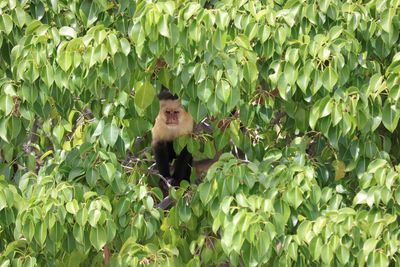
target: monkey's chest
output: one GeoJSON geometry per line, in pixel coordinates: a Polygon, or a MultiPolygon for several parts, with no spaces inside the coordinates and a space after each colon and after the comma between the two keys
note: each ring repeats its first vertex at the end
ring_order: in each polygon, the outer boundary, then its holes
{"type": "Polygon", "coordinates": [[[155,131],[153,131],[153,138],[156,137],[156,139],[160,140],[171,141],[175,139],[180,136],[185,135],[190,133],[190,130],[177,126],[172,127],[164,126],[165,127],[161,127],[155,131]],[[154,132],[156,132],[156,136],[154,136],[154,132]]]}

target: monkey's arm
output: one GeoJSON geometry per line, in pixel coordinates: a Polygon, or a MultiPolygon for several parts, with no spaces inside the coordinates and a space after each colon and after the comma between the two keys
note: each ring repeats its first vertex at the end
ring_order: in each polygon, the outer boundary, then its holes
{"type": "Polygon", "coordinates": [[[185,147],[178,156],[175,161],[174,168],[173,181],[175,184],[173,185],[179,185],[180,181],[185,179],[189,180],[191,172],[191,167],[193,159],[192,155],[188,151],[186,147],[185,147]]]}
{"type": "Polygon", "coordinates": [[[160,174],[165,177],[170,177],[169,166],[170,158],[169,152],[168,150],[168,146],[167,142],[161,141],[159,141],[153,145],[153,149],[154,155],[155,156],[156,166],[160,174]]]}

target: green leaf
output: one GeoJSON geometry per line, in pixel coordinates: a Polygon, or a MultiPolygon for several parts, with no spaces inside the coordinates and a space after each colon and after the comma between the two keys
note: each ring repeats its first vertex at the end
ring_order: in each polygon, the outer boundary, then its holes
{"type": "Polygon", "coordinates": [[[216,15],[216,23],[217,27],[221,30],[226,30],[224,29],[228,26],[229,20],[229,16],[228,12],[227,12],[223,10],[217,10],[216,15]]]}
{"type": "Polygon", "coordinates": [[[364,243],[363,248],[363,252],[364,256],[368,256],[375,248],[377,243],[378,243],[378,240],[371,238],[367,240],[364,243]]]}
{"type": "Polygon", "coordinates": [[[0,137],[6,142],[8,142],[7,134],[7,130],[8,118],[1,118],[0,121],[0,137]]]}
{"type": "Polygon", "coordinates": [[[4,112],[5,114],[3,115],[7,116],[11,114],[11,113],[14,109],[14,103],[13,98],[8,95],[2,95],[0,98],[0,110],[4,112]]]}
{"type": "Polygon", "coordinates": [[[321,100],[319,104],[320,116],[322,118],[327,116],[331,114],[333,106],[333,102],[331,98],[328,96],[327,96],[322,99],[321,100]]]}
{"type": "Polygon", "coordinates": [[[198,190],[200,194],[200,199],[205,206],[211,199],[212,197],[212,183],[210,182],[205,182],[201,184],[200,184],[198,188],[198,190]]]}
{"type": "Polygon", "coordinates": [[[94,38],[95,44],[103,44],[105,39],[107,36],[107,35],[106,31],[101,29],[102,30],[96,30],[94,33],[94,38]]]}
{"type": "Polygon", "coordinates": [[[97,209],[89,211],[89,215],[88,220],[89,224],[93,227],[97,227],[96,226],[99,220],[101,215],[101,211],[97,209]]]}
{"type": "Polygon", "coordinates": [[[11,130],[11,137],[12,139],[16,139],[18,136],[21,130],[22,122],[21,124],[21,119],[18,117],[13,116],[9,121],[9,126],[11,130]]]}
{"type": "Polygon", "coordinates": [[[216,136],[215,141],[216,147],[219,152],[221,150],[228,144],[230,135],[229,136],[229,131],[224,131],[223,133],[216,136]]]}
{"type": "Polygon", "coordinates": [[[142,45],[145,41],[145,32],[143,28],[140,23],[139,23],[134,24],[134,25],[129,33],[129,36],[135,44],[139,46],[142,45]]]}
{"type": "Polygon", "coordinates": [[[9,7],[12,11],[16,6],[16,0],[11,0],[7,1],[9,2],[9,7]]]}
{"type": "Polygon", "coordinates": [[[367,172],[368,171],[370,173],[374,173],[384,167],[387,163],[387,161],[383,159],[377,159],[373,161],[369,164],[367,172]]]}
{"type": "Polygon", "coordinates": [[[57,60],[57,62],[61,68],[65,71],[68,71],[69,69],[72,65],[72,56],[70,52],[63,51],[58,55],[57,60]]]}
{"type": "Polygon", "coordinates": [[[98,179],[98,175],[97,171],[92,168],[91,168],[89,169],[88,169],[86,173],[86,177],[85,177],[87,182],[89,186],[93,187],[95,186],[98,179]]]}
{"type": "Polygon", "coordinates": [[[216,92],[218,98],[225,103],[227,103],[228,100],[231,92],[231,88],[229,83],[228,82],[224,80],[220,80],[217,85],[216,92]]]}
{"type": "Polygon", "coordinates": [[[121,200],[120,200],[117,205],[116,207],[116,211],[119,217],[123,216],[125,213],[129,211],[130,207],[131,206],[129,201],[125,198],[121,200]]]}
{"type": "Polygon", "coordinates": [[[387,99],[383,107],[383,113],[382,120],[383,124],[387,130],[388,129],[390,132],[394,132],[394,131],[397,127],[400,115],[400,113],[396,106],[397,105],[390,104],[390,103],[387,99]]]}
{"type": "Polygon", "coordinates": [[[321,252],[321,256],[322,262],[326,264],[330,264],[333,259],[334,254],[333,253],[331,246],[329,244],[325,244],[321,247],[320,248],[321,252]]]}
{"type": "Polygon", "coordinates": [[[295,65],[299,58],[299,49],[295,48],[289,48],[286,52],[285,56],[285,60],[289,62],[293,65],[295,65]]]}
{"type": "Polygon", "coordinates": [[[312,223],[309,221],[303,221],[299,226],[297,230],[297,234],[300,239],[306,241],[307,243],[311,241],[313,241],[309,239],[312,238],[312,223]]]}
{"type": "Polygon", "coordinates": [[[197,86],[197,95],[200,100],[206,103],[212,95],[214,84],[212,80],[207,79],[197,86]]]}
{"type": "Polygon", "coordinates": [[[317,103],[313,105],[311,109],[309,121],[309,126],[312,128],[310,129],[314,129],[317,122],[320,117],[320,106],[316,104],[319,104],[317,103]]]}
{"type": "Polygon", "coordinates": [[[209,158],[214,158],[216,153],[215,146],[214,148],[214,143],[212,141],[208,140],[207,140],[204,145],[204,151],[205,155],[209,158]]]}
{"type": "Polygon", "coordinates": [[[342,27],[338,26],[335,26],[331,28],[329,32],[329,36],[331,40],[337,39],[342,33],[344,29],[342,27]]]}
{"type": "Polygon", "coordinates": [[[66,204],[66,208],[67,212],[71,213],[72,214],[76,215],[79,210],[79,206],[77,201],[78,200],[74,199],[73,200],[69,202],[66,204]]]}
{"type": "Polygon", "coordinates": [[[306,73],[306,72],[303,68],[300,72],[296,81],[297,85],[299,86],[303,93],[306,93],[306,89],[308,88],[308,85],[311,79],[310,80],[310,75],[306,73]]]}
{"type": "Polygon", "coordinates": [[[242,35],[238,35],[237,37],[236,35],[235,41],[236,45],[238,45],[240,47],[250,50],[252,49],[250,42],[247,37],[248,36],[242,35]]]}
{"type": "Polygon", "coordinates": [[[168,23],[168,15],[163,15],[160,20],[158,24],[158,30],[160,34],[161,35],[166,37],[169,38],[171,37],[169,28],[168,23]]]}
{"type": "Polygon", "coordinates": [[[94,56],[96,61],[101,64],[102,63],[104,62],[108,55],[108,52],[105,44],[100,44],[102,45],[97,46],[94,51],[94,56]]]}
{"type": "Polygon", "coordinates": [[[362,190],[363,191],[358,192],[356,196],[354,197],[353,201],[353,205],[361,204],[365,204],[367,201],[368,196],[366,192],[362,190]]]}
{"type": "Polygon", "coordinates": [[[3,88],[5,94],[10,96],[13,97],[17,96],[16,92],[15,91],[14,86],[11,84],[8,83],[4,85],[3,88]]]}
{"type": "MultiPolygon", "coordinates": [[[[35,226],[32,220],[29,216],[23,223],[23,227],[22,232],[23,233],[25,238],[29,241],[32,241],[33,237],[35,233],[35,226]]],[[[39,225],[38,223],[37,225],[39,225]]]]}
{"type": "Polygon", "coordinates": [[[249,83],[257,81],[258,77],[258,70],[256,64],[253,62],[249,61],[250,62],[246,62],[248,63],[244,65],[243,71],[244,79],[249,83]]]}
{"type": "Polygon", "coordinates": [[[128,56],[130,52],[131,48],[131,46],[129,42],[126,38],[121,38],[120,41],[121,48],[122,52],[126,55],[124,56],[128,56]]]}
{"type": "Polygon", "coordinates": [[[110,185],[114,179],[114,175],[116,174],[116,170],[113,164],[109,162],[105,162],[101,165],[100,166],[100,174],[106,182],[107,181],[110,185]]]}
{"type": "Polygon", "coordinates": [[[104,227],[102,226],[99,226],[95,227],[90,230],[90,234],[89,238],[92,245],[93,245],[96,250],[100,250],[103,248],[107,241],[107,235],[104,227]]]}
{"type": "Polygon", "coordinates": [[[204,66],[201,64],[197,64],[195,68],[194,78],[196,83],[198,84],[203,82],[205,80],[206,76],[206,72],[204,66]]]}
{"type": "Polygon", "coordinates": [[[378,251],[374,253],[373,254],[371,258],[369,255],[368,260],[369,266],[381,267],[385,267],[389,266],[390,263],[388,257],[383,253],[379,251],[378,251]],[[370,264],[370,258],[374,259],[373,260],[372,264],[370,264]]]}
{"type": "Polygon", "coordinates": [[[173,15],[176,7],[175,8],[175,4],[174,1],[168,1],[164,2],[160,2],[157,4],[161,4],[160,5],[165,12],[171,16],[173,15]]]}
{"type": "Polygon", "coordinates": [[[290,85],[294,85],[296,81],[298,76],[298,72],[296,68],[290,62],[286,62],[284,69],[284,75],[285,79],[290,85]]]}
{"type": "Polygon", "coordinates": [[[2,14],[0,17],[0,30],[4,31],[7,35],[10,34],[13,28],[13,22],[11,17],[7,14],[2,14]]]}
{"type": "Polygon", "coordinates": [[[233,195],[237,190],[240,184],[239,184],[240,182],[239,177],[235,175],[232,175],[225,180],[225,184],[229,193],[233,195]]]}
{"type": "Polygon", "coordinates": [[[288,202],[296,209],[300,206],[303,201],[303,197],[300,188],[296,187],[287,192],[286,194],[288,202]]]}
{"type": "Polygon", "coordinates": [[[212,41],[216,49],[220,51],[224,50],[226,44],[226,40],[227,36],[226,32],[220,31],[221,30],[216,30],[214,33],[212,41]]]}
{"type": "Polygon", "coordinates": [[[0,211],[4,209],[4,208],[8,206],[6,200],[5,195],[3,191],[0,191],[0,211]]]}
{"type": "Polygon", "coordinates": [[[59,124],[55,126],[53,130],[53,135],[56,139],[59,144],[61,144],[62,138],[63,140],[64,132],[64,127],[59,124]]]}
{"type": "Polygon", "coordinates": [[[35,226],[35,235],[34,235],[37,242],[42,246],[43,246],[46,240],[47,236],[47,226],[46,222],[43,221],[38,223],[35,226]]]}
{"type": "Polygon", "coordinates": [[[311,255],[315,261],[317,261],[321,255],[322,251],[321,250],[322,245],[322,241],[320,237],[316,236],[311,240],[310,247],[310,251],[311,255]]]}
{"type": "Polygon", "coordinates": [[[393,18],[396,14],[396,12],[394,8],[390,8],[386,10],[385,10],[381,16],[381,25],[382,29],[388,33],[392,32],[393,26],[393,18]]]}
{"type": "MultiPolygon", "coordinates": [[[[77,211],[76,217],[76,221],[82,228],[87,223],[88,219],[88,211],[86,207],[83,207],[77,211]]],[[[76,210],[75,208],[74,210],[76,210]]]]}
{"type": "Polygon", "coordinates": [[[150,82],[149,81],[145,81],[141,86],[138,86],[136,91],[135,92],[135,96],[134,100],[135,104],[139,109],[144,110],[152,103],[156,93],[154,88],[150,82]]]}
{"type": "Polygon", "coordinates": [[[120,49],[120,44],[118,40],[118,39],[115,34],[112,33],[107,36],[107,39],[109,47],[108,51],[109,50],[111,55],[115,55],[120,49]]]}
{"type": "Polygon", "coordinates": [[[345,265],[348,264],[348,261],[350,257],[350,253],[348,249],[348,248],[343,245],[340,245],[336,252],[336,256],[341,264],[345,265]]]}
{"type": "Polygon", "coordinates": [[[375,74],[371,77],[368,88],[368,92],[371,94],[377,95],[381,93],[386,87],[386,83],[384,81],[383,77],[379,74],[375,74]]]}
{"type": "Polygon", "coordinates": [[[191,209],[188,203],[182,199],[181,199],[178,204],[179,216],[179,217],[181,220],[181,221],[186,223],[189,222],[189,221],[191,217],[191,209]]]}
{"type": "Polygon", "coordinates": [[[25,24],[27,20],[28,16],[28,15],[22,8],[18,7],[15,10],[16,22],[21,29],[25,24]]]}
{"type": "Polygon", "coordinates": [[[98,121],[96,128],[92,136],[93,137],[95,137],[101,135],[101,134],[103,131],[105,123],[104,120],[99,120],[101,121],[98,121]]]}
{"type": "Polygon", "coordinates": [[[297,243],[293,242],[291,242],[288,247],[287,250],[287,252],[290,257],[293,261],[296,261],[298,256],[297,250],[298,252],[298,247],[297,243]]]}
{"type": "Polygon", "coordinates": [[[72,27],[64,26],[59,29],[60,36],[66,36],[72,38],[76,38],[77,36],[76,32],[72,27]]]}
{"type": "MultiPolygon", "coordinates": [[[[53,84],[55,77],[53,67],[50,65],[46,65],[45,67],[40,69],[40,77],[45,84],[49,87],[53,84]]],[[[35,91],[36,92],[36,96],[37,94],[36,89],[29,87],[26,86],[28,90],[32,91],[32,95],[35,91]]],[[[35,101],[31,102],[32,103],[35,101]]],[[[29,99],[28,101],[30,101],[29,99]]]]}
{"type": "Polygon", "coordinates": [[[154,205],[154,201],[153,198],[152,198],[148,196],[146,198],[145,196],[143,203],[143,207],[147,209],[148,210],[149,210],[153,209],[154,205]]]}
{"type": "Polygon", "coordinates": [[[336,83],[337,83],[338,79],[338,75],[334,69],[330,66],[324,69],[322,76],[322,83],[325,88],[329,91],[332,91],[333,88],[336,83]]]}
{"type": "Polygon", "coordinates": [[[190,2],[183,15],[185,21],[189,20],[190,18],[196,14],[201,7],[200,4],[192,2],[190,2]]]}
{"type": "Polygon", "coordinates": [[[197,123],[204,119],[206,117],[207,113],[207,111],[203,104],[197,101],[198,102],[190,102],[188,106],[188,110],[189,112],[192,116],[195,122],[197,123]]]}
{"type": "Polygon", "coordinates": [[[333,103],[333,107],[332,120],[332,126],[336,126],[342,119],[343,118],[342,113],[340,109],[340,105],[336,104],[338,103],[333,103]]]}
{"type": "Polygon", "coordinates": [[[104,128],[104,130],[102,136],[106,142],[110,147],[113,147],[115,144],[118,138],[120,131],[120,129],[113,123],[108,123],[104,128]]]}

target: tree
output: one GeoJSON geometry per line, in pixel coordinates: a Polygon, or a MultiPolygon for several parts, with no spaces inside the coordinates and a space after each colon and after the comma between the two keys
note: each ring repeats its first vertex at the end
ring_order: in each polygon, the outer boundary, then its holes
{"type": "Polygon", "coordinates": [[[400,198],[398,161],[400,141],[398,135],[400,84],[399,1],[346,2],[335,0],[314,1],[250,0],[218,1],[103,1],[10,0],[0,2],[0,249],[1,265],[103,265],[101,249],[106,245],[111,251],[111,265],[168,265],[211,266],[228,264],[232,266],[295,265],[358,265],[385,266],[399,263],[399,222],[400,198]],[[226,152],[202,180],[192,176],[192,181],[170,191],[176,203],[168,212],[155,207],[162,199],[157,176],[149,168],[152,163],[149,131],[159,108],[155,95],[162,83],[179,95],[197,123],[209,117],[214,130],[212,134],[200,133],[178,140],[176,150],[185,145],[199,159],[213,157],[217,151],[226,152]],[[240,148],[248,157],[246,162],[229,154],[232,147],[240,148]]]}

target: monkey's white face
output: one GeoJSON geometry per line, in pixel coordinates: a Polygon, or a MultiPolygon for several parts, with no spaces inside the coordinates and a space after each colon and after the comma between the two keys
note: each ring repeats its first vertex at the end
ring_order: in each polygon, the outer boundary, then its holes
{"type": "Polygon", "coordinates": [[[152,130],[153,142],[157,142],[157,140],[169,141],[174,139],[180,136],[185,135],[192,133],[193,129],[193,121],[192,117],[189,113],[185,111],[179,100],[161,100],[160,103],[160,110],[156,120],[155,124],[152,130]]]}
{"type": "Polygon", "coordinates": [[[184,108],[183,110],[182,106],[178,100],[170,100],[163,102],[160,106],[160,114],[162,114],[163,120],[165,124],[168,128],[175,128],[179,126],[180,122],[182,119],[182,115],[184,112],[184,108]]]}

